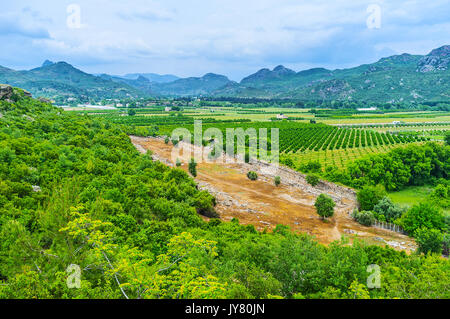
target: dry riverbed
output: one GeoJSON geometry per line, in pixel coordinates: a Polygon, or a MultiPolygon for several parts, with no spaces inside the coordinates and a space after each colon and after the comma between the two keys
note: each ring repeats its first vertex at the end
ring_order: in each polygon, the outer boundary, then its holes
{"type": "MultiPolygon", "coordinates": [[[[398,233],[372,227],[365,227],[353,221],[349,214],[356,206],[356,197],[353,190],[326,182],[322,182],[316,187],[307,184],[303,175],[285,168],[281,168],[275,172],[268,172],[261,163],[253,164],[199,163],[197,167],[198,175],[195,179],[200,189],[206,190],[215,196],[217,201],[216,209],[222,220],[227,221],[237,217],[241,224],[252,224],[259,230],[271,230],[278,224],[288,225],[294,231],[307,233],[313,236],[321,243],[328,244],[344,236],[350,239],[360,238],[372,244],[387,245],[399,250],[413,251],[416,246],[413,239],[398,233]],[[328,193],[337,203],[334,217],[325,222],[315,213],[314,202],[319,193],[328,193]],[[245,174],[250,170],[258,172],[259,179],[251,182],[245,174]],[[281,186],[275,186],[273,180],[274,175],[281,175],[281,186]]],[[[153,153],[153,158],[171,166],[175,164],[171,159],[173,147],[172,143],[166,144],[162,138],[146,138],[131,136],[131,140],[138,150],[143,153],[150,149],[153,153]]],[[[187,171],[187,161],[191,154],[185,154],[181,168],[187,171]]]]}

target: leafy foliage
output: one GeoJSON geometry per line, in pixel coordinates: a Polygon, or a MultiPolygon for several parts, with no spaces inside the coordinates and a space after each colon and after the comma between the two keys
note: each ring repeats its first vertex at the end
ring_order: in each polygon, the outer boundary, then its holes
{"type": "Polygon", "coordinates": [[[418,245],[418,251],[425,254],[430,252],[435,253],[441,253],[442,249],[443,241],[443,235],[439,230],[435,229],[430,229],[423,227],[424,228],[417,229],[415,233],[416,241],[418,245]]]}
{"type": "Polygon", "coordinates": [[[360,212],[356,210],[352,213],[352,217],[359,223],[365,226],[371,226],[373,225],[375,221],[375,217],[373,213],[369,211],[362,211],[360,212]]]}
{"type": "Polygon", "coordinates": [[[422,228],[443,230],[445,226],[444,218],[440,210],[436,207],[429,203],[425,202],[414,206],[404,214],[402,216],[399,221],[399,224],[410,234],[414,235],[416,231],[422,228]]]}
{"type": "MultiPolygon", "coordinates": [[[[140,154],[132,145],[123,127],[82,116],[69,115],[47,104],[29,98],[17,91],[18,99],[13,103],[0,101],[0,194],[0,298],[292,298],[449,298],[449,260],[431,256],[407,255],[388,248],[371,246],[355,241],[351,246],[344,240],[324,247],[305,234],[297,234],[280,225],[271,232],[257,232],[253,226],[240,225],[238,220],[223,222],[215,218],[205,222],[198,213],[212,212],[215,203],[213,196],[198,190],[194,181],[183,170],[170,168],[151,159],[150,154],[140,154]],[[367,277],[367,264],[379,263],[383,274],[382,289],[370,289],[364,287],[367,277]],[[81,272],[81,287],[76,289],[67,288],[68,265],[79,265],[81,272]]],[[[334,204],[325,198],[323,207],[328,211],[334,204]]]]}
{"type": "Polygon", "coordinates": [[[379,220],[384,221],[386,221],[392,223],[397,219],[401,217],[405,210],[392,202],[389,197],[385,196],[374,206],[373,210],[379,220]]]}
{"type": "Polygon", "coordinates": [[[381,199],[383,199],[387,194],[383,186],[382,185],[379,185],[375,186],[365,186],[360,190],[358,191],[357,196],[358,202],[360,206],[361,209],[366,211],[370,211],[374,209],[375,205],[377,205],[381,199]]]}
{"type": "Polygon", "coordinates": [[[336,204],[335,203],[332,198],[325,194],[320,194],[316,200],[315,205],[317,213],[323,219],[334,216],[334,208],[336,204]]]}
{"type": "Polygon", "coordinates": [[[254,181],[258,179],[258,175],[257,173],[253,171],[249,171],[247,174],[247,176],[250,180],[254,181]]]}
{"type": "Polygon", "coordinates": [[[310,185],[315,186],[319,183],[320,180],[318,176],[314,174],[308,174],[306,178],[306,180],[310,185]]]}

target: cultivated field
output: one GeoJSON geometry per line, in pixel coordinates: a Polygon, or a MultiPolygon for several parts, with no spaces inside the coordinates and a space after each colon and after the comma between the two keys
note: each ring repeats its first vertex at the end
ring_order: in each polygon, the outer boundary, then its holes
{"type": "Polygon", "coordinates": [[[137,129],[139,135],[151,135],[170,136],[175,128],[184,127],[193,132],[194,120],[202,120],[204,130],[211,127],[219,128],[225,137],[226,128],[269,128],[268,137],[270,141],[270,128],[280,128],[280,151],[283,162],[290,158],[295,168],[312,161],[318,161],[324,170],[327,166],[343,168],[350,162],[370,154],[387,152],[398,146],[429,141],[443,141],[445,134],[450,128],[450,114],[446,112],[416,111],[392,112],[388,113],[378,112],[374,113],[339,110],[269,107],[235,107],[230,104],[226,106],[187,106],[175,111],[167,111],[164,105],[133,109],[135,114],[130,117],[126,108],[107,110],[84,108],[71,108],[67,111],[103,118],[109,121],[137,129]],[[276,119],[282,114],[288,118],[284,120],[276,119]]]}

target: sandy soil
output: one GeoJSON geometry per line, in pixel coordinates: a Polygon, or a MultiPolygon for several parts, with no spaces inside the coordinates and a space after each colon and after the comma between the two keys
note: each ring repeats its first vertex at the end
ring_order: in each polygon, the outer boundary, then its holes
{"type": "MultiPolygon", "coordinates": [[[[350,242],[355,238],[361,238],[372,244],[383,245],[389,245],[395,249],[409,251],[414,250],[416,246],[413,239],[401,234],[381,229],[363,226],[353,221],[349,214],[356,205],[354,198],[344,199],[337,205],[335,215],[327,221],[323,221],[316,213],[314,206],[315,196],[306,192],[300,187],[283,185],[276,187],[271,179],[262,177],[255,181],[250,181],[242,170],[239,164],[209,163],[199,163],[197,169],[199,175],[195,178],[200,188],[207,190],[217,198],[217,205],[216,209],[221,219],[227,221],[237,217],[241,224],[252,224],[259,230],[272,229],[279,224],[287,225],[296,232],[304,232],[314,236],[321,243],[328,244],[344,236],[349,238],[350,242]]],[[[173,147],[171,143],[165,144],[163,140],[158,138],[145,138],[130,136],[131,140],[140,152],[152,151],[154,159],[172,166],[175,164],[170,160],[173,147]]],[[[187,164],[183,164],[181,168],[187,171],[187,164]]]]}

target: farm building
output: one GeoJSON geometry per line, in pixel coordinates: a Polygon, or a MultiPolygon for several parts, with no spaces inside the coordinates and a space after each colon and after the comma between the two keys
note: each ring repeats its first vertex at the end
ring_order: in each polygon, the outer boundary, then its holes
{"type": "Polygon", "coordinates": [[[289,117],[285,115],[281,113],[282,114],[278,114],[277,116],[277,119],[286,119],[289,117]]]}
{"type": "Polygon", "coordinates": [[[357,108],[357,111],[376,111],[377,109],[377,107],[372,107],[368,108],[357,108]]]}

